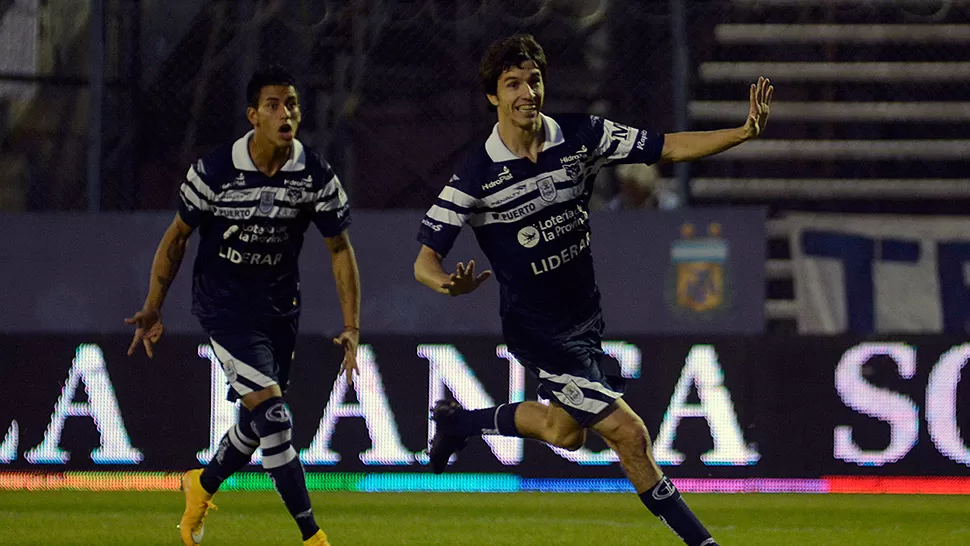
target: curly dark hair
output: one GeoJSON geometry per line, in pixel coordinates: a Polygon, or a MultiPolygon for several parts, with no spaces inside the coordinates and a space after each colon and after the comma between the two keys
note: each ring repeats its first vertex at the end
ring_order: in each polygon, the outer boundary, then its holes
{"type": "Polygon", "coordinates": [[[280,65],[270,65],[258,69],[254,72],[247,85],[246,90],[246,95],[249,106],[259,109],[259,104],[260,94],[263,87],[275,85],[290,86],[296,87],[296,80],[285,68],[280,65]]]}
{"type": "Polygon", "coordinates": [[[482,59],[479,70],[479,78],[486,95],[496,95],[498,80],[502,73],[511,68],[520,66],[523,62],[532,61],[536,64],[544,80],[546,78],[547,60],[544,50],[531,34],[518,34],[493,42],[487,49],[482,59]]]}

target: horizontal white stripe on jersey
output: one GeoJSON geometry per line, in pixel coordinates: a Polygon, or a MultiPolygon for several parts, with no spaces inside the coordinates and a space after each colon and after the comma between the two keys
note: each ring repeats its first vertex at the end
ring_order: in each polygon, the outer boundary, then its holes
{"type": "Polygon", "coordinates": [[[468,214],[460,214],[456,212],[437,205],[433,205],[426,215],[433,220],[447,224],[460,227],[462,225],[468,220],[469,216],[468,214]]]}
{"type": "MultiPolygon", "coordinates": [[[[331,182],[322,190],[317,194],[319,194],[315,200],[316,204],[314,208],[316,212],[337,210],[347,206],[347,196],[341,185],[331,182]],[[335,185],[336,191],[333,190],[335,185]]],[[[335,176],[333,180],[337,180],[335,176]]]]}
{"type": "Polygon", "coordinates": [[[187,182],[181,185],[180,190],[180,196],[185,203],[194,207],[202,211],[207,211],[211,209],[208,202],[200,198],[187,182]]]}
{"type": "Polygon", "coordinates": [[[439,194],[438,198],[449,203],[452,203],[463,208],[472,208],[478,206],[478,201],[473,197],[451,186],[445,186],[439,194]]]}
{"type": "Polygon", "coordinates": [[[215,199],[215,194],[201,178],[196,171],[194,165],[189,167],[189,169],[186,175],[187,180],[201,197],[211,201],[215,199]]]}
{"type": "Polygon", "coordinates": [[[284,202],[289,205],[297,205],[304,203],[311,202],[316,193],[310,193],[286,188],[262,186],[258,187],[239,189],[231,189],[223,191],[216,195],[214,205],[224,204],[241,203],[247,202],[258,203],[264,194],[269,193],[273,195],[274,201],[284,202]]]}
{"type": "MultiPolygon", "coordinates": [[[[573,180],[566,172],[565,168],[561,168],[556,170],[543,173],[533,177],[519,180],[498,191],[485,196],[481,200],[479,204],[485,208],[492,209],[500,206],[522,197],[531,193],[539,192],[538,181],[547,178],[552,178],[553,183],[557,183],[568,182],[573,180]]],[[[582,184],[581,181],[576,184],[582,184]]]]}
{"type": "Polygon", "coordinates": [[[300,209],[291,207],[274,205],[271,209],[264,211],[257,206],[241,207],[213,207],[212,211],[215,216],[219,216],[234,220],[243,220],[255,217],[259,217],[289,219],[295,218],[300,214],[300,209]]]}
{"type": "MultiPolygon", "coordinates": [[[[541,195],[537,195],[532,199],[521,204],[511,209],[502,211],[488,210],[470,215],[467,221],[470,226],[477,227],[490,224],[515,222],[539,213],[547,207],[572,200],[582,195],[584,183],[577,183],[569,188],[557,188],[556,195],[552,201],[546,201],[541,195]]],[[[533,182],[538,185],[539,181],[533,182]]]]}

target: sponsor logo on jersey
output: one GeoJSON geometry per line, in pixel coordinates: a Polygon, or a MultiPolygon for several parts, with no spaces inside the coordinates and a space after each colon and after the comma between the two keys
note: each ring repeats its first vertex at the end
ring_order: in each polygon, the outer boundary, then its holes
{"type": "Polygon", "coordinates": [[[541,220],[529,226],[524,227],[519,232],[518,237],[519,243],[530,249],[540,242],[550,242],[585,225],[588,217],[588,212],[578,206],[572,209],[568,209],[556,215],[541,220]],[[537,240],[530,246],[523,243],[523,233],[527,230],[534,232],[538,235],[537,240]]]}
{"type": "Polygon", "coordinates": [[[647,131],[641,130],[639,137],[637,141],[636,148],[639,150],[643,150],[647,140],[648,135],[647,131]]]}
{"type": "Polygon", "coordinates": [[[559,159],[568,177],[572,179],[578,178],[583,171],[582,165],[587,158],[588,151],[585,145],[580,147],[575,154],[565,156],[559,159]]]}
{"type": "Polygon", "coordinates": [[[239,208],[217,207],[213,209],[214,215],[223,217],[234,220],[249,219],[253,214],[253,208],[239,208]]]}
{"type": "Polygon", "coordinates": [[[528,214],[535,211],[537,208],[536,204],[531,202],[514,209],[504,212],[492,212],[492,218],[503,221],[510,221],[528,214]]]}
{"type": "Polygon", "coordinates": [[[517,238],[518,242],[525,248],[531,248],[536,246],[540,241],[540,233],[538,229],[533,226],[526,226],[518,231],[517,238]]]}
{"type": "Polygon", "coordinates": [[[250,265],[271,266],[277,265],[282,261],[283,253],[268,254],[270,253],[260,253],[242,252],[230,247],[220,247],[218,255],[234,264],[250,265]]]}
{"type": "Polygon", "coordinates": [[[284,179],[284,186],[289,187],[304,189],[308,189],[312,187],[312,181],[313,183],[312,175],[307,175],[302,179],[298,180],[292,179],[284,179]]]}
{"type": "Polygon", "coordinates": [[[427,218],[423,218],[421,223],[426,226],[430,229],[435,232],[440,232],[443,226],[439,223],[434,222],[427,218]]]}
{"type": "Polygon", "coordinates": [[[287,225],[263,225],[251,224],[246,226],[239,235],[239,240],[247,243],[270,244],[276,244],[285,242],[289,240],[290,236],[287,225]]]}
{"type": "Polygon", "coordinates": [[[578,243],[569,246],[556,253],[531,263],[531,267],[533,274],[537,276],[554,270],[574,259],[585,251],[588,251],[590,238],[590,234],[587,231],[585,237],[581,238],[578,243]]]}
{"type": "Polygon", "coordinates": [[[225,190],[231,188],[235,188],[244,187],[246,183],[245,175],[241,172],[237,174],[236,178],[231,181],[224,184],[220,187],[221,190],[225,190]]]}
{"type": "Polygon", "coordinates": [[[513,177],[507,166],[503,166],[502,170],[501,170],[496,179],[486,183],[481,186],[482,190],[489,190],[502,184],[512,179],[513,177]]]}
{"type": "MultiPolygon", "coordinates": [[[[507,190],[504,190],[505,194],[503,197],[490,202],[490,206],[496,207],[512,201],[517,198],[525,194],[529,186],[526,182],[507,190]]],[[[492,197],[489,198],[491,201],[492,197]]]]}

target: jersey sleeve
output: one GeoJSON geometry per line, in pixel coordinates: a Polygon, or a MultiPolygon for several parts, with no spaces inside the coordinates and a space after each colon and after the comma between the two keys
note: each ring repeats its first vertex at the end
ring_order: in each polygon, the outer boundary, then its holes
{"type": "Polygon", "coordinates": [[[349,203],[345,192],[337,176],[328,165],[323,165],[322,172],[322,180],[326,180],[322,188],[316,192],[316,196],[313,203],[313,222],[324,237],[333,237],[339,235],[351,225],[351,217],[349,203]]]}
{"type": "Polygon", "coordinates": [[[468,220],[476,203],[475,198],[455,187],[460,180],[455,174],[439,194],[434,204],[427,212],[421,222],[417,237],[419,242],[427,246],[442,256],[446,256],[450,251],[462,227],[468,220]]]}
{"type": "Polygon", "coordinates": [[[591,121],[594,134],[594,138],[599,137],[598,143],[594,146],[594,155],[605,160],[607,165],[616,164],[630,164],[634,163],[651,164],[656,163],[661,157],[664,141],[664,135],[650,130],[633,128],[607,119],[591,116],[591,121]]]}
{"type": "Polygon", "coordinates": [[[181,218],[185,223],[196,228],[203,220],[206,215],[212,213],[212,205],[215,195],[204,178],[206,171],[204,163],[202,159],[189,167],[186,177],[186,181],[181,185],[179,193],[180,198],[178,211],[181,218]]]}

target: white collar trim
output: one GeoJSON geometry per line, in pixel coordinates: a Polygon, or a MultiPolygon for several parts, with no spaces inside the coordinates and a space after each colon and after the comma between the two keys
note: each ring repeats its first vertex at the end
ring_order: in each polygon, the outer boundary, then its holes
{"type": "MultiPolygon", "coordinates": [[[[491,134],[486,141],[485,145],[486,151],[493,162],[501,162],[515,160],[520,158],[511,152],[502,140],[498,132],[498,123],[496,123],[491,134]]],[[[545,140],[540,152],[547,150],[564,142],[564,139],[561,128],[557,122],[552,118],[540,113],[545,133],[545,140]]]]}
{"type": "MultiPolygon", "coordinates": [[[[235,142],[232,147],[232,158],[234,167],[239,170],[248,171],[258,171],[249,153],[248,144],[255,131],[251,130],[235,142]]],[[[280,171],[299,171],[306,168],[306,160],[304,146],[299,140],[294,138],[290,157],[287,161],[280,169],[280,171]]]]}

